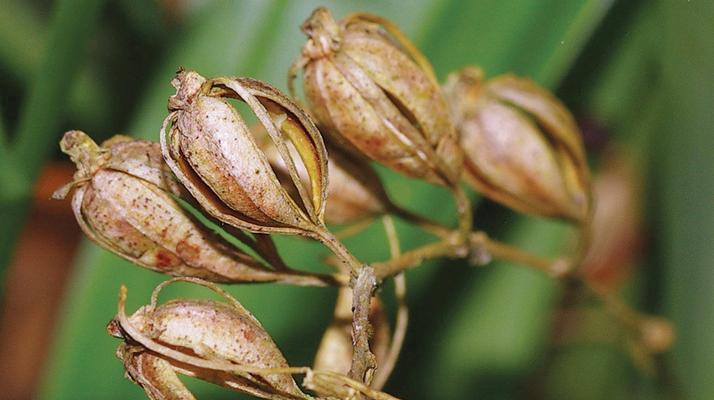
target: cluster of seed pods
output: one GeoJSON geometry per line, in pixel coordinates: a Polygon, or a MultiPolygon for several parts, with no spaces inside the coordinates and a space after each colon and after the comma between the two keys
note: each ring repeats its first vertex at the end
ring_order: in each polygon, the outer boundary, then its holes
{"type": "MultiPolygon", "coordinates": [[[[308,386],[319,396],[330,398],[357,391],[364,398],[372,398],[384,382],[385,375],[370,389],[372,370],[366,370],[361,383],[340,378],[354,368],[356,339],[350,327],[355,307],[347,268],[333,281],[293,270],[284,264],[267,234],[297,235],[321,239],[351,266],[352,279],[361,264],[330,234],[326,224],[355,224],[397,210],[369,162],[374,161],[401,174],[453,189],[465,182],[491,199],[523,212],[582,222],[590,213],[589,175],[579,132],[568,110],[544,89],[527,80],[507,75],[486,81],[476,67],[452,73],[442,88],[429,62],[391,22],[375,15],[356,13],[337,22],[326,8],[317,8],[301,27],[308,39],[289,75],[289,88],[300,71],[308,109],[269,84],[246,77],[204,77],[195,71],[180,69],[171,83],[177,91],[168,99],[168,113],[160,130],[158,143],[117,136],[99,146],[81,131],[67,131],[60,145],[78,167],[73,181],[56,192],[57,199],[72,193],[72,207],[81,228],[92,241],[135,264],[216,290],[227,301],[175,300],[157,306],[156,292],[150,304],[127,316],[124,309],[126,289],[121,292],[119,312],[108,326],[109,333],[124,340],[117,351],[129,378],[143,388],[150,399],[194,399],[177,376],[188,375],[241,392],[268,399],[310,399],[295,383],[288,363],[263,327],[240,303],[209,282],[226,283],[273,282],[340,286],[333,319],[316,355],[314,368],[327,374],[308,373],[308,386]],[[198,209],[244,244],[244,248],[217,234],[190,214],[189,207],[198,209]]],[[[390,327],[385,309],[376,295],[366,304],[371,325],[369,349],[378,363],[390,353],[390,327]]]]}

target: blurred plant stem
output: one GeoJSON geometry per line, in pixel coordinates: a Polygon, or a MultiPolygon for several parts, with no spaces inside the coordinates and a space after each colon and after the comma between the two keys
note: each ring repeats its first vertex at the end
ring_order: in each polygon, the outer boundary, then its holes
{"type": "Polygon", "coordinates": [[[66,108],[68,92],[74,81],[75,73],[83,63],[85,49],[91,36],[90,32],[97,18],[103,0],[60,0],[55,4],[44,53],[34,74],[26,100],[22,107],[14,142],[3,146],[2,171],[0,178],[0,220],[4,221],[0,227],[0,273],[4,273],[30,205],[31,189],[51,148],[59,137],[59,129],[66,108]]]}

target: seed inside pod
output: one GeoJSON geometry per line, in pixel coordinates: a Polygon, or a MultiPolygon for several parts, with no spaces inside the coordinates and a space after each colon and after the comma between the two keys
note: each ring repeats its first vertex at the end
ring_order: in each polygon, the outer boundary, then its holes
{"type": "Polygon", "coordinates": [[[482,71],[475,67],[468,67],[450,75],[444,87],[460,135],[466,158],[464,178],[473,187],[491,199],[523,212],[578,221],[582,221],[589,213],[590,201],[589,172],[579,131],[569,110],[545,89],[526,79],[507,75],[484,81],[482,71]]]}
{"type": "Polygon", "coordinates": [[[207,80],[193,71],[180,71],[173,83],[178,92],[169,100],[170,115],[166,119],[161,135],[164,158],[177,177],[208,213],[225,223],[255,232],[305,234],[324,224],[323,219],[327,182],[327,158],[322,138],[310,118],[283,94],[267,84],[248,78],[218,78],[207,80]],[[244,101],[271,139],[287,168],[291,184],[284,188],[237,109],[228,102],[228,97],[244,101]],[[294,189],[299,196],[291,197],[290,193],[294,189]],[[300,179],[300,168],[307,179],[300,179]]]}
{"type": "MultiPolygon", "coordinates": [[[[163,162],[158,144],[124,137],[116,137],[99,146],[80,130],[66,133],[61,143],[63,151],[71,155],[78,168],[71,186],[74,190],[72,205],[77,221],[86,235],[99,245],[140,266],[172,275],[198,277],[219,282],[273,281],[278,277],[271,269],[234,247],[202,225],[181,208],[173,196],[181,194],[181,188],[173,178],[163,162]]],[[[60,189],[58,197],[66,195],[67,189],[60,189]]]]}
{"type": "MultiPolygon", "coordinates": [[[[336,146],[332,146],[327,141],[328,155],[328,173],[329,177],[327,201],[325,209],[325,221],[329,224],[351,224],[366,220],[382,214],[386,211],[389,201],[383,186],[378,176],[366,160],[360,157],[351,154],[336,146]]],[[[280,156],[274,144],[265,131],[260,125],[250,127],[260,147],[265,153],[279,180],[284,183],[284,187],[290,187],[289,169],[280,156]]],[[[305,182],[308,178],[305,168],[301,167],[298,171],[301,179],[305,182]]],[[[295,190],[291,190],[291,196],[298,196],[295,190]]]]}
{"type": "Polygon", "coordinates": [[[301,57],[291,69],[290,82],[299,68],[303,68],[303,84],[305,94],[317,119],[337,136],[337,141],[355,148],[369,157],[405,175],[444,185],[456,185],[460,179],[462,156],[455,130],[451,122],[448,109],[430,65],[426,59],[390,21],[368,14],[353,14],[337,23],[327,9],[319,7],[301,27],[309,38],[303,49],[301,57]]]}

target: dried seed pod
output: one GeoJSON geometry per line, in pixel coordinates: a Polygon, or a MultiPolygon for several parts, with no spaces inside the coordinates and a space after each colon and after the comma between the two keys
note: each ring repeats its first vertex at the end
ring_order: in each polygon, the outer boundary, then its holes
{"type": "MultiPolygon", "coordinates": [[[[327,141],[328,157],[328,172],[329,180],[327,192],[327,202],[325,208],[325,221],[329,224],[351,224],[366,220],[385,213],[391,203],[378,176],[365,159],[349,153],[336,146],[332,146],[327,141]]],[[[289,170],[272,141],[261,125],[250,127],[259,146],[264,152],[280,180],[284,182],[289,181],[289,170]]],[[[301,179],[306,182],[308,178],[303,168],[299,173],[301,179]]]]}
{"type": "Polygon", "coordinates": [[[167,163],[179,180],[209,214],[230,225],[255,232],[298,234],[309,234],[324,223],[323,219],[327,182],[327,156],[321,136],[311,120],[301,109],[275,88],[256,80],[238,77],[207,80],[195,72],[180,70],[172,83],[178,91],[169,100],[170,115],[166,118],[161,134],[162,150],[167,163]],[[289,172],[289,182],[280,182],[239,112],[226,99],[234,98],[245,102],[274,143],[289,172]],[[299,179],[299,169],[305,170],[306,181],[299,179]],[[298,193],[293,198],[289,193],[298,193]]]}
{"type": "Polygon", "coordinates": [[[136,264],[152,270],[172,275],[198,277],[219,282],[260,281],[273,281],[279,277],[274,272],[248,255],[238,250],[196,221],[176,203],[171,193],[179,195],[181,189],[164,164],[158,143],[117,136],[99,146],[82,131],[69,131],[62,137],[61,148],[78,165],[73,182],[57,191],[54,197],[61,198],[67,195],[69,188],[73,189],[72,207],[78,223],[86,235],[99,245],[136,264]]]}
{"type": "Polygon", "coordinates": [[[355,148],[374,160],[408,176],[427,180],[434,183],[453,186],[459,182],[462,165],[462,156],[455,130],[451,122],[447,105],[442,95],[431,66],[426,59],[392,23],[377,16],[366,14],[351,14],[338,23],[327,9],[319,7],[301,27],[309,39],[303,49],[301,57],[291,68],[289,83],[292,88],[292,81],[299,68],[304,68],[303,79],[304,92],[317,119],[351,148],[355,148]]]}
{"type": "MultiPolygon", "coordinates": [[[[352,333],[351,329],[352,317],[352,290],[346,287],[339,288],[332,321],[324,333],[313,364],[315,370],[326,370],[346,375],[350,370],[352,359],[352,333]]],[[[374,296],[370,304],[370,322],[373,330],[370,341],[370,349],[375,356],[378,364],[386,358],[391,338],[389,323],[383,306],[379,298],[374,296]]]]}
{"type": "Polygon", "coordinates": [[[468,67],[450,75],[444,87],[461,140],[465,155],[465,181],[489,198],[523,212],[578,221],[586,219],[590,211],[590,191],[589,172],[579,130],[572,116],[562,103],[545,89],[526,79],[507,75],[484,81],[482,71],[476,67],[468,67]]]}
{"type": "Polygon", "coordinates": [[[177,373],[173,368],[169,362],[153,354],[138,346],[133,346],[121,344],[117,350],[117,357],[123,361],[126,375],[131,381],[142,387],[150,400],[196,400],[193,395],[178,378],[177,373]]]}
{"type": "Polygon", "coordinates": [[[329,154],[328,169],[330,176],[328,188],[328,202],[326,207],[325,218],[328,223],[335,224],[349,224],[357,222],[384,214],[391,203],[378,176],[369,164],[363,159],[336,148],[331,148],[329,154]]]}
{"type": "Polygon", "coordinates": [[[623,149],[613,147],[608,149],[603,155],[599,172],[593,179],[594,194],[597,201],[594,207],[591,225],[592,229],[590,245],[579,267],[579,274],[602,290],[615,291],[631,275],[643,248],[642,197],[643,179],[634,162],[623,149]]]}
{"type": "Polygon", "coordinates": [[[238,391],[269,399],[307,399],[286,369],[290,368],[279,349],[257,319],[235,299],[214,285],[197,279],[186,278],[167,281],[157,287],[149,305],[142,307],[128,318],[124,312],[126,288],[122,287],[117,316],[109,323],[107,330],[111,335],[124,339],[135,350],[131,352],[121,351],[117,354],[123,359],[129,373],[138,384],[149,380],[155,385],[178,387],[178,392],[182,390],[167,367],[167,363],[173,372],[194,377],[238,391]],[[179,280],[192,282],[211,288],[226,299],[227,303],[209,300],[172,300],[157,306],[156,299],[159,291],[168,284],[179,280]],[[135,367],[140,361],[152,368],[147,372],[152,373],[161,368],[153,377],[135,367]],[[160,359],[164,362],[151,359],[136,359],[142,350],[160,359]],[[140,374],[140,378],[132,374],[140,374]]]}

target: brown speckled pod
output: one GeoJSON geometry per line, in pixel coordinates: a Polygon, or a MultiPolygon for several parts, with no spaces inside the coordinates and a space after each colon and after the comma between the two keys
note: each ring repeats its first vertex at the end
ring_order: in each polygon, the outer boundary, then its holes
{"type": "MultiPolygon", "coordinates": [[[[352,224],[384,214],[390,202],[379,178],[366,159],[349,153],[336,146],[331,146],[330,142],[326,143],[328,151],[328,174],[329,178],[327,200],[325,208],[325,221],[329,224],[352,224]]],[[[257,143],[266,155],[281,181],[289,181],[289,172],[287,166],[280,156],[275,146],[261,125],[250,127],[256,138],[257,143]]],[[[303,168],[299,172],[300,178],[305,182],[308,178],[303,168]]]]}
{"type": "MultiPolygon", "coordinates": [[[[286,360],[269,335],[254,316],[226,293],[209,283],[193,279],[185,279],[211,288],[226,298],[228,303],[209,300],[176,299],[157,305],[156,298],[159,290],[172,281],[168,281],[158,287],[150,305],[142,307],[128,318],[124,311],[126,289],[122,288],[117,316],[109,323],[107,330],[112,335],[123,339],[135,349],[134,353],[120,352],[126,366],[127,354],[132,358],[137,351],[144,350],[168,363],[176,373],[194,377],[241,392],[268,399],[307,399],[289,373],[274,370],[284,370],[289,367],[286,360]],[[249,368],[260,372],[246,372],[249,368]]],[[[160,380],[168,385],[172,380],[171,374],[164,371],[160,380]]],[[[157,367],[166,368],[166,364],[150,361],[157,367]]]]}
{"type": "Polygon", "coordinates": [[[180,194],[180,188],[164,164],[158,143],[116,136],[99,146],[82,131],[69,131],[62,138],[61,147],[77,165],[74,182],[57,191],[54,197],[61,198],[67,195],[69,188],[73,189],[72,207],[77,220],[84,233],[97,244],[136,264],[152,270],[172,275],[197,277],[220,282],[270,281],[278,279],[274,272],[248,255],[239,251],[196,221],[174,201],[172,194],[180,194]]]}
{"type": "Polygon", "coordinates": [[[170,115],[166,119],[161,134],[162,150],[167,163],[179,180],[191,193],[205,210],[214,217],[232,226],[260,233],[308,234],[324,224],[323,218],[327,184],[327,156],[321,136],[309,117],[283,94],[267,84],[248,78],[216,78],[207,81],[195,72],[181,70],[172,83],[178,91],[169,100],[170,115]],[[252,113],[267,132],[289,170],[289,182],[280,182],[237,109],[229,103],[228,98],[235,98],[246,103],[252,113]],[[302,168],[308,178],[305,182],[298,177],[302,168]]]}
{"type": "Polygon", "coordinates": [[[319,7],[301,27],[309,39],[302,51],[301,58],[292,66],[289,81],[293,80],[298,68],[302,67],[304,92],[316,117],[349,148],[355,148],[374,160],[408,176],[444,185],[457,185],[461,176],[462,156],[455,130],[451,122],[447,105],[442,95],[431,66],[425,58],[391,22],[370,14],[352,14],[337,23],[327,9],[319,7]]]}
{"type": "Polygon", "coordinates": [[[484,80],[482,71],[475,67],[468,67],[450,75],[444,89],[460,134],[465,156],[465,180],[477,190],[492,199],[522,212],[583,222],[590,212],[590,178],[580,132],[570,112],[550,92],[527,79],[509,75],[500,76],[490,80],[484,80]]]}
{"type": "MultiPolygon", "coordinates": [[[[352,317],[352,290],[348,288],[340,288],[338,294],[332,321],[324,333],[313,364],[315,370],[325,370],[347,375],[350,369],[352,360],[352,333],[351,329],[352,317]]],[[[375,296],[371,299],[370,310],[370,322],[373,330],[370,341],[370,349],[375,356],[378,366],[386,358],[391,338],[389,322],[379,297],[375,296]]]]}

